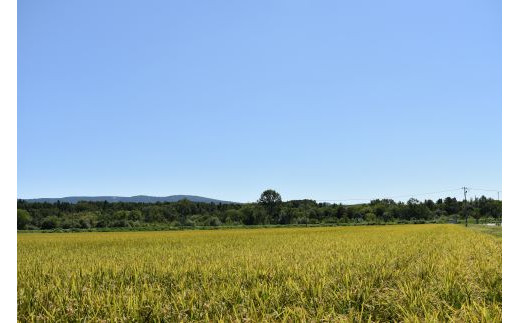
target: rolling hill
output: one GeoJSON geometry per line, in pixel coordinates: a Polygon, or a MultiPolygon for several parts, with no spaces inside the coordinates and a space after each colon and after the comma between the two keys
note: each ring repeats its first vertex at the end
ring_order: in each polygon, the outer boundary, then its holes
{"type": "Polygon", "coordinates": [[[176,202],[185,199],[195,202],[212,203],[220,203],[227,204],[236,202],[219,200],[210,198],[192,195],[174,195],[163,197],[140,195],[128,197],[112,196],[73,196],[58,198],[46,198],[24,199],[25,201],[33,203],[53,203],[59,201],[61,202],[76,203],[80,201],[97,201],[118,202],[141,203],[171,202],[176,202]]]}

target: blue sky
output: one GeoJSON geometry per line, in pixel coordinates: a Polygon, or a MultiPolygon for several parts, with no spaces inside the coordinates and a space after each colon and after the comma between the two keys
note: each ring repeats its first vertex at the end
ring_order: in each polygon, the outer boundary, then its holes
{"type": "MultiPolygon", "coordinates": [[[[466,187],[501,189],[501,1],[260,1],[18,1],[18,9],[18,197],[23,198],[81,195],[153,195],[192,194],[237,201],[255,201],[263,189],[274,188],[286,199],[309,198],[325,200],[410,195],[466,187]]],[[[449,195],[461,197],[463,191],[416,197],[422,199],[449,195]]],[[[470,191],[470,196],[485,193],[495,197],[496,192],[470,191]]]]}

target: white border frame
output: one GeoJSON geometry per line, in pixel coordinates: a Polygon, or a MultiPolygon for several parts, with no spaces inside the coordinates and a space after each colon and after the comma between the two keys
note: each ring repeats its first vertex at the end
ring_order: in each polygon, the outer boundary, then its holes
{"type": "Polygon", "coordinates": [[[0,4],[0,40],[2,45],[0,52],[0,133],[2,153],[0,159],[0,207],[2,219],[1,234],[2,263],[0,277],[0,285],[2,289],[0,296],[0,310],[2,321],[10,321],[15,322],[17,318],[17,256],[16,209],[17,187],[17,4],[16,0],[2,0],[0,4]]]}

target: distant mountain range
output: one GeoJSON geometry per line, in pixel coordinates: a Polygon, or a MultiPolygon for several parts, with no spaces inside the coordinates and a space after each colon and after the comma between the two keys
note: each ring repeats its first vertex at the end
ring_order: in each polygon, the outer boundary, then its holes
{"type": "Polygon", "coordinates": [[[213,199],[199,196],[189,195],[175,195],[163,197],[140,195],[137,196],[128,197],[112,196],[74,196],[58,198],[46,198],[26,199],[22,199],[28,202],[35,203],[42,203],[46,202],[50,203],[54,203],[58,201],[62,202],[75,203],[82,201],[96,201],[119,202],[142,203],[171,202],[176,202],[185,199],[193,202],[212,203],[219,203],[226,204],[235,203],[235,202],[213,199]]]}

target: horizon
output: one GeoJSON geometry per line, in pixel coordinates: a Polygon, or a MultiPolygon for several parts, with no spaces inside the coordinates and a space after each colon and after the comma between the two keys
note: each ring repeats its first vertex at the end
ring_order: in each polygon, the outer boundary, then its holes
{"type": "MultiPolygon", "coordinates": [[[[281,194],[283,202],[298,200],[312,200],[318,203],[324,203],[350,205],[370,203],[373,200],[378,200],[388,199],[396,202],[406,202],[410,199],[414,198],[422,202],[426,200],[430,200],[437,201],[438,199],[455,198],[459,201],[463,200],[463,193],[461,193],[462,196],[456,196],[459,194],[440,194],[443,193],[454,192],[462,189],[463,188],[446,191],[422,193],[404,196],[387,196],[368,198],[354,198],[338,200],[321,199],[317,199],[309,197],[301,198],[285,198],[281,194]],[[436,197],[431,197],[434,193],[436,197]]],[[[56,197],[42,197],[22,198],[18,197],[17,200],[31,200],[54,199],[77,198],[98,198],[102,197],[121,198],[149,197],[158,198],[177,197],[181,196],[196,197],[225,202],[238,203],[253,203],[257,202],[256,200],[242,201],[231,199],[225,199],[215,198],[211,196],[204,196],[196,194],[172,194],[161,196],[144,194],[130,195],[111,195],[103,194],[101,195],[72,195],[56,197]]],[[[473,192],[480,192],[480,194],[468,194],[467,199],[470,200],[484,196],[491,199],[497,200],[501,200],[501,191],[493,191],[499,195],[493,196],[488,189],[475,189],[469,188],[468,193],[473,192]]]]}
{"type": "Polygon", "coordinates": [[[18,2],[18,88],[17,197],[54,196],[139,195],[166,196],[173,191],[225,200],[254,201],[265,187],[274,187],[286,199],[299,199],[311,196],[325,200],[408,195],[446,190],[464,185],[491,190],[483,193],[494,198],[502,185],[501,107],[502,101],[501,2],[475,1],[419,3],[410,0],[391,3],[345,3],[337,1],[317,4],[296,1],[251,3],[198,3],[157,1],[154,6],[120,1],[79,3],[52,1],[34,3],[23,0],[18,2]]]}

